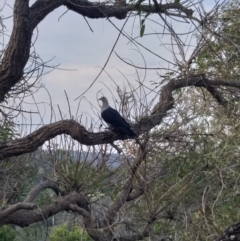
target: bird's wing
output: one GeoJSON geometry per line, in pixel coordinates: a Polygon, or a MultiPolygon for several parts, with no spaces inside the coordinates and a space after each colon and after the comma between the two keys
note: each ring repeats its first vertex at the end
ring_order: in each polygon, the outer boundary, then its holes
{"type": "Polygon", "coordinates": [[[120,114],[118,111],[110,107],[109,108],[103,111],[102,111],[101,115],[104,121],[110,125],[112,127],[122,134],[127,135],[130,137],[136,137],[136,135],[130,128],[130,126],[120,114]]]}
{"type": "Polygon", "coordinates": [[[118,111],[110,107],[108,109],[104,110],[101,114],[102,117],[104,121],[108,123],[114,127],[122,126],[125,127],[129,127],[129,125],[120,114],[118,111]]]}

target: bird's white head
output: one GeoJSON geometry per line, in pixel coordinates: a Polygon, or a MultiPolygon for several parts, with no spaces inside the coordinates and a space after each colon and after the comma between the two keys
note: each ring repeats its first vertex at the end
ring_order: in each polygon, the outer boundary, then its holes
{"type": "Polygon", "coordinates": [[[108,107],[109,109],[109,106],[107,98],[104,96],[103,96],[100,98],[98,99],[102,101],[101,111],[103,111],[107,109],[108,107]]]}

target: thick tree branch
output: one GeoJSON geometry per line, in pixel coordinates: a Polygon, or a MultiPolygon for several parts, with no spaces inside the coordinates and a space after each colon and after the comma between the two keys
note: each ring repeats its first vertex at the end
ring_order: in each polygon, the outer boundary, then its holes
{"type": "Polygon", "coordinates": [[[52,181],[47,180],[34,187],[34,189],[30,192],[26,198],[23,203],[19,203],[8,207],[0,212],[0,226],[4,224],[14,224],[23,227],[39,221],[43,221],[48,218],[62,211],[71,211],[79,213],[83,218],[84,223],[87,230],[89,234],[94,240],[105,241],[104,237],[100,232],[96,230],[94,219],[91,215],[89,207],[87,202],[83,195],[75,193],[76,194],[70,194],[67,196],[60,198],[52,204],[42,210],[38,209],[35,204],[31,203],[38,195],[42,191],[48,188],[50,188],[55,191],[56,194],[64,194],[59,188],[57,183],[52,181]],[[32,210],[27,212],[21,209],[32,210]]]}
{"type": "Polygon", "coordinates": [[[95,240],[104,241],[106,240],[101,232],[97,230],[96,226],[96,222],[95,221],[89,212],[82,208],[76,205],[72,204],[70,204],[69,207],[70,210],[74,212],[76,212],[83,217],[83,222],[84,220],[85,227],[90,237],[91,237],[95,240]]]}
{"type": "Polygon", "coordinates": [[[26,203],[28,202],[20,203],[22,202],[15,204],[7,207],[1,211],[0,212],[0,220],[5,218],[6,217],[19,210],[23,209],[27,210],[31,210],[37,207],[36,206],[36,205],[32,203],[26,203]]]}
{"type": "Polygon", "coordinates": [[[82,215],[83,217],[83,221],[85,225],[85,227],[89,235],[89,236],[93,238],[93,240],[102,241],[106,241],[107,239],[105,238],[103,233],[98,230],[97,229],[96,220],[92,215],[86,216],[87,215],[82,215]]]}
{"type": "Polygon", "coordinates": [[[69,204],[69,208],[71,211],[79,213],[80,215],[86,218],[89,218],[90,217],[90,213],[85,210],[82,208],[78,207],[78,206],[73,204],[69,204]]]}
{"type": "Polygon", "coordinates": [[[138,4],[129,4],[120,8],[119,5],[108,5],[105,3],[100,3],[98,2],[94,3],[86,1],[74,0],[68,0],[64,5],[69,9],[78,13],[83,16],[90,18],[97,18],[114,17],[120,19],[125,19],[127,15],[128,12],[131,12],[138,11],[140,8],[142,12],[151,13],[157,13],[157,12],[166,14],[168,10],[177,10],[185,15],[180,16],[183,17],[183,16],[191,18],[193,13],[193,10],[186,8],[180,4],[170,3],[162,4],[158,4],[158,8],[157,8],[153,5],[143,5],[139,6],[138,4]]]}
{"type": "MultiPolygon", "coordinates": [[[[78,205],[82,208],[86,210],[88,210],[88,204],[85,198],[82,194],[76,193],[72,193],[67,196],[58,198],[55,202],[48,206],[42,209],[37,208],[33,210],[20,210],[13,213],[2,218],[0,218],[0,226],[6,224],[12,224],[17,225],[21,227],[25,227],[30,225],[30,224],[45,220],[50,217],[62,211],[69,211],[69,205],[72,204],[78,203],[78,205]]],[[[1,216],[1,211],[0,214],[1,216]]]]}
{"type": "Polygon", "coordinates": [[[103,132],[95,133],[89,132],[82,126],[78,123],[73,120],[62,120],[52,124],[46,125],[38,129],[38,130],[23,138],[17,139],[11,142],[5,144],[0,147],[0,159],[4,159],[8,157],[20,155],[26,153],[32,152],[42,145],[43,145],[46,140],[49,140],[61,134],[67,134],[80,143],[87,145],[94,145],[108,143],[120,139],[127,139],[127,137],[122,137],[118,134],[110,132],[103,132]]]}
{"type": "Polygon", "coordinates": [[[206,88],[213,97],[217,100],[219,104],[224,105],[228,104],[227,103],[220,91],[217,90],[216,87],[224,86],[227,87],[231,87],[240,88],[240,83],[236,82],[232,82],[225,80],[212,80],[208,79],[201,75],[193,75],[188,78],[184,79],[180,79],[172,80],[161,89],[161,92],[159,101],[155,106],[151,114],[154,115],[157,113],[162,113],[163,111],[167,111],[171,109],[173,107],[174,101],[173,96],[173,92],[178,89],[191,86],[200,87],[206,88]]]}
{"type": "Polygon", "coordinates": [[[23,74],[23,70],[28,60],[31,42],[32,31],[29,28],[28,21],[29,23],[29,14],[28,1],[16,0],[14,7],[14,14],[13,23],[14,21],[13,29],[9,43],[7,48],[4,54],[0,67],[0,103],[4,100],[5,96],[16,83],[22,78],[23,74]]]}
{"type": "Polygon", "coordinates": [[[38,0],[30,7],[29,12],[30,10],[29,19],[29,23],[31,31],[33,31],[42,20],[50,13],[57,8],[63,5],[66,1],[64,0],[38,0]]]}
{"type": "Polygon", "coordinates": [[[35,198],[39,195],[40,192],[48,188],[52,189],[56,194],[57,195],[61,194],[63,197],[64,193],[64,192],[59,189],[59,185],[55,182],[49,180],[43,181],[45,182],[40,183],[33,188],[29,193],[24,201],[25,202],[33,202],[35,198]]]}
{"type": "MultiPolygon", "coordinates": [[[[96,133],[89,132],[81,125],[73,120],[62,120],[42,127],[25,137],[17,139],[1,145],[0,148],[0,160],[14,156],[17,156],[25,153],[29,153],[35,151],[47,141],[61,134],[67,134],[80,143],[86,145],[94,145],[111,143],[117,140],[124,140],[129,138],[126,136],[121,136],[120,134],[108,131],[96,133]]],[[[166,115],[169,110],[173,108],[174,104],[173,92],[178,89],[189,86],[203,87],[207,89],[220,104],[225,105],[227,102],[219,91],[214,87],[223,86],[227,86],[240,88],[240,83],[221,80],[209,80],[200,76],[193,76],[190,78],[184,79],[172,80],[162,88],[159,101],[152,110],[151,115],[140,119],[139,122],[132,126],[134,132],[138,135],[142,134],[150,130],[154,127],[160,124],[162,120],[166,115]]]]}

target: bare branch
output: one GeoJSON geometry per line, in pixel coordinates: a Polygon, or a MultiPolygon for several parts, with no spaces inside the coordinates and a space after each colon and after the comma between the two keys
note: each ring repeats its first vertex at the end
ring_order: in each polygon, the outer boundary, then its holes
{"type": "MultiPolygon", "coordinates": [[[[137,11],[138,7],[137,4],[128,4],[130,5],[120,7],[115,5],[108,5],[104,3],[93,3],[86,1],[72,0],[70,1],[66,1],[64,4],[67,8],[80,14],[83,16],[91,18],[96,18],[115,17],[119,19],[125,19],[127,15],[128,11],[129,12],[137,11]]],[[[178,11],[183,13],[185,17],[192,17],[193,11],[194,10],[186,8],[180,4],[171,3],[167,3],[165,4],[158,4],[158,9],[153,5],[141,5],[141,11],[144,12],[151,13],[155,13],[159,12],[161,13],[165,13],[169,10],[178,10],[178,11]]]]}
{"type": "Polygon", "coordinates": [[[40,192],[48,188],[52,189],[56,194],[57,195],[62,194],[60,195],[64,195],[64,192],[59,189],[59,187],[58,183],[49,180],[43,181],[45,182],[40,183],[31,190],[24,201],[25,202],[30,202],[34,201],[34,199],[38,196],[40,192]]]}
{"type": "MultiPolygon", "coordinates": [[[[19,210],[11,214],[4,217],[5,218],[0,218],[0,226],[4,224],[12,224],[17,225],[21,227],[25,227],[30,225],[30,224],[45,220],[46,219],[62,211],[68,211],[69,209],[69,205],[72,204],[78,203],[80,207],[85,209],[88,210],[88,204],[85,198],[82,194],[76,193],[72,193],[67,196],[58,198],[55,202],[41,210],[42,209],[35,209],[31,211],[29,210],[19,210]]],[[[1,211],[0,214],[1,216],[1,211]]]]}
{"type": "Polygon", "coordinates": [[[0,211],[0,220],[5,218],[6,217],[19,210],[23,209],[27,210],[31,210],[37,207],[36,206],[36,205],[32,203],[23,202],[25,203],[23,203],[22,202],[6,207],[4,210],[0,211]]]}
{"type": "MultiPolygon", "coordinates": [[[[11,142],[0,145],[0,160],[10,157],[32,152],[49,140],[57,136],[57,135],[66,134],[70,136],[75,140],[84,145],[94,145],[110,143],[117,140],[123,140],[130,139],[126,136],[121,136],[120,134],[111,132],[103,132],[95,133],[89,132],[80,124],[73,120],[62,120],[42,127],[25,137],[17,139],[11,142]]],[[[219,91],[213,87],[226,86],[240,88],[240,84],[236,82],[230,82],[226,80],[210,80],[201,75],[195,75],[185,79],[172,80],[161,89],[160,100],[153,109],[150,116],[145,117],[141,119],[132,127],[134,131],[138,136],[150,130],[154,127],[160,124],[167,113],[174,106],[173,91],[185,87],[189,86],[202,87],[207,89],[220,104],[225,105],[227,104],[227,102],[219,91]]]]}

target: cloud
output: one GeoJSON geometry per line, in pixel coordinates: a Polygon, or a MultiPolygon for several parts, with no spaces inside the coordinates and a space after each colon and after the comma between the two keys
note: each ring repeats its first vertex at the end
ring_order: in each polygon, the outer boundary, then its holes
{"type": "MultiPolygon", "coordinates": [[[[107,60],[117,39],[119,33],[111,23],[106,19],[87,19],[93,31],[92,33],[83,17],[71,11],[66,12],[66,7],[60,7],[48,15],[39,25],[37,29],[34,33],[33,39],[37,37],[35,45],[36,51],[45,62],[54,57],[50,64],[61,64],[60,68],[72,70],[76,68],[76,71],[66,71],[57,69],[50,73],[42,77],[42,81],[50,93],[53,104],[55,108],[59,105],[64,113],[68,113],[68,104],[65,95],[64,90],[67,92],[72,110],[76,111],[78,102],[73,100],[88,88],[96,77],[107,60]]],[[[162,24],[162,20],[156,15],[154,17],[155,23],[147,20],[145,33],[164,33],[157,35],[149,35],[139,38],[140,31],[139,24],[140,20],[138,16],[132,17],[129,19],[124,30],[129,36],[138,37],[136,40],[148,49],[144,49],[141,45],[136,45],[125,37],[121,36],[114,50],[124,59],[136,65],[143,67],[146,61],[147,67],[165,67],[172,66],[163,59],[173,61],[173,56],[171,52],[170,36],[166,34],[166,30],[162,24]],[[149,48],[153,53],[148,52],[149,48]],[[145,57],[143,58],[140,53],[145,57]]],[[[143,79],[145,74],[144,70],[136,69],[129,66],[122,62],[113,52],[109,62],[105,69],[120,87],[126,84],[127,80],[137,86],[136,78],[143,79]]],[[[104,71],[96,82],[85,95],[87,99],[97,107],[96,93],[100,90],[107,96],[111,96],[111,91],[115,94],[115,85],[104,71]]],[[[172,20],[172,25],[177,32],[186,32],[190,29],[190,24],[182,23],[172,20]]],[[[35,96],[36,100],[40,102],[49,102],[49,98],[45,90],[40,90],[35,96]]],[[[150,80],[158,78],[156,69],[153,71],[148,71],[146,77],[146,85],[150,86],[150,80]]],[[[121,30],[125,20],[120,21],[111,17],[111,21],[121,30]]],[[[91,112],[88,102],[84,102],[81,106],[81,111],[86,111],[91,112]]],[[[11,29],[12,19],[6,21],[7,28],[11,29]]],[[[10,8],[6,8],[2,14],[9,14],[10,8]]],[[[45,116],[48,121],[50,115],[48,111],[45,116]]],[[[8,0],[9,5],[13,2],[8,0]]]]}

